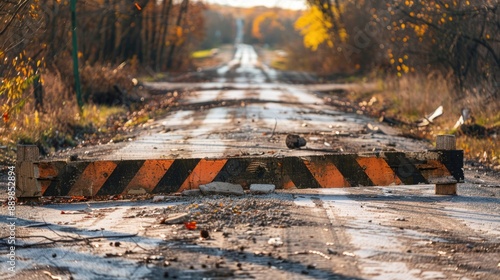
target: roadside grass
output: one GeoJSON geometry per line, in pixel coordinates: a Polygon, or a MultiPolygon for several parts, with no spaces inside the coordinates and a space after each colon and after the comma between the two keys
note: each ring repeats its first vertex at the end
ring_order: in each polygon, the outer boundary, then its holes
{"type": "Polygon", "coordinates": [[[287,70],[286,61],[283,59],[279,57],[273,60],[272,61],[270,66],[275,69],[283,71],[287,70]]]}
{"type": "Polygon", "coordinates": [[[480,138],[464,135],[453,128],[460,116],[462,108],[470,108],[476,124],[489,128],[500,126],[500,101],[492,100],[471,92],[459,99],[451,77],[443,76],[437,72],[426,75],[421,74],[407,75],[400,77],[387,76],[382,78],[376,77],[377,90],[370,92],[350,92],[346,97],[352,102],[360,106],[371,106],[370,111],[376,118],[383,114],[388,117],[396,119],[406,123],[412,123],[430,114],[440,106],[444,108],[443,115],[436,119],[434,123],[424,128],[419,129],[414,127],[407,132],[434,141],[436,136],[442,134],[455,134],[457,138],[457,149],[464,150],[465,158],[486,164],[500,171],[500,144],[496,138],[480,138]]]}
{"type": "Polygon", "coordinates": [[[34,102],[28,91],[26,94],[26,103],[19,112],[10,115],[7,121],[3,119],[0,122],[0,146],[4,147],[0,152],[0,162],[6,163],[13,163],[15,156],[15,147],[18,143],[23,144],[34,144],[42,148],[42,152],[51,153],[58,149],[77,146],[79,142],[84,140],[86,135],[107,132],[108,123],[109,117],[127,113],[127,109],[123,107],[112,107],[100,105],[86,104],[81,113],[76,104],[76,98],[67,94],[70,90],[65,87],[60,77],[56,75],[46,74],[44,77],[44,106],[42,112],[36,111],[34,107],[34,102]]]}

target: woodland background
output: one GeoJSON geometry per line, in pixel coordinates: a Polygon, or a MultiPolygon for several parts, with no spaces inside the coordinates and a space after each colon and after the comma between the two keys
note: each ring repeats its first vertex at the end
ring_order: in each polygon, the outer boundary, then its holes
{"type": "Polygon", "coordinates": [[[447,117],[429,133],[454,133],[452,127],[462,108],[469,108],[475,117],[470,122],[489,128],[492,133],[481,132],[475,137],[465,137],[460,144],[468,156],[486,162],[498,164],[499,149],[494,128],[500,126],[500,3],[496,0],[442,0],[420,1],[398,0],[307,0],[308,10],[296,11],[265,7],[243,8],[209,5],[202,1],[176,0],[76,0],[76,16],[80,70],[85,107],[79,108],[76,102],[71,55],[71,0],[0,0],[0,110],[3,118],[0,124],[0,144],[8,147],[20,142],[38,143],[49,151],[81,144],[88,135],[99,135],[123,126],[139,114],[133,112],[145,108],[136,104],[137,77],[168,79],[178,73],[197,70],[196,52],[233,44],[237,18],[243,18],[245,25],[245,43],[256,45],[261,50],[270,52],[278,50],[287,55],[277,55],[269,63],[280,70],[305,71],[315,73],[322,82],[374,82],[379,84],[377,91],[368,93],[350,93],[351,102],[361,103],[376,97],[381,107],[378,111],[411,121],[444,105],[447,117]]]}

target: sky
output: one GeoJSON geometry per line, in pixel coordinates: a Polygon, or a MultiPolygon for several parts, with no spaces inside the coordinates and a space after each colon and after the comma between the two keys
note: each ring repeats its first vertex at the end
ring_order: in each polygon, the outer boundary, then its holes
{"type": "Polygon", "coordinates": [[[306,0],[204,0],[204,2],[221,4],[224,5],[236,6],[245,7],[259,6],[274,7],[278,6],[278,7],[290,9],[304,9],[306,4],[306,0]]]}

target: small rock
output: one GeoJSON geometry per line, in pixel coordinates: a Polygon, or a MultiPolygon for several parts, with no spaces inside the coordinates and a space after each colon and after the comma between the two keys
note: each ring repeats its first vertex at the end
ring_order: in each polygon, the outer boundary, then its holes
{"type": "Polygon", "coordinates": [[[162,260],[165,258],[161,255],[152,255],[147,258],[150,260],[162,260]]]}
{"type": "Polygon", "coordinates": [[[355,257],[355,254],[347,251],[344,251],[343,254],[345,256],[355,257]]]}
{"type": "Polygon", "coordinates": [[[165,200],[165,196],[154,196],[152,200],[154,202],[158,202],[163,201],[165,200]]]}
{"type": "Polygon", "coordinates": [[[271,238],[268,240],[268,244],[271,245],[275,247],[282,246],[284,244],[282,240],[280,239],[282,238],[277,237],[275,238],[271,238]]]}
{"type": "Polygon", "coordinates": [[[275,186],[274,184],[251,184],[250,187],[250,193],[255,194],[266,194],[274,192],[276,187],[275,186]]]}
{"type": "Polygon", "coordinates": [[[402,217],[399,217],[394,220],[396,221],[407,221],[406,218],[402,217]]]}
{"type": "Polygon", "coordinates": [[[305,138],[298,136],[300,135],[288,134],[285,141],[287,147],[291,149],[296,149],[306,145],[307,143],[307,141],[305,139],[305,138]]]}
{"type": "Polygon", "coordinates": [[[338,252],[330,248],[328,248],[327,251],[328,253],[334,255],[338,255],[338,252]]]}
{"type": "Polygon", "coordinates": [[[200,233],[200,237],[204,239],[209,239],[210,237],[209,232],[206,230],[201,230],[200,233]]]}
{"type": "Polygon", "coordinates": [[[182,195],[185,196],[197,196],[201,195],[201,193],[200,189],[189,189],[191,190],[186,190],[182,191],[182,195]]]}
{"type": "Polygon", "coordinates": [[[210,194],[234,195],[244,195],[244,191],[241,185],[224,182],[213,182],[208,184],[199,186],[201,193],[205,195],[210,194]]]}

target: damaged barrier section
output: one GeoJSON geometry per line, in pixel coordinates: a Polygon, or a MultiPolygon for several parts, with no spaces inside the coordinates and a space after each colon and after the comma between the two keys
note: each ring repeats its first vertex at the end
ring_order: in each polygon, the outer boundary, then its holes
{"type": "Polygon", "coordinates": [[[18,145],[16,197],[65,196],[70,195],[90,197],[104,195],[158,193],[173,193],[191,189],[198,189],[200,185],[216,182],[224,182],[238,184],[248,189],[251,184],[274,184],[278,189],[297,188],[332,188],[399,185],[436,184],[436,194],[456,194],[456,184],[464,181],[463,164],[463,151],[455,149],[455,140],[453,136],[446,135],[438,137],[436,149],[422,152],[385,152],[350,154],[329,154],[309,156],[213,158],[164,159],[126,160],[103,160],[61,161],[39,160],[38,150],[36,146],[18,145]]]}

